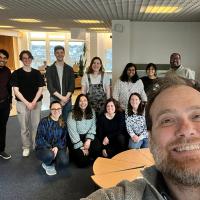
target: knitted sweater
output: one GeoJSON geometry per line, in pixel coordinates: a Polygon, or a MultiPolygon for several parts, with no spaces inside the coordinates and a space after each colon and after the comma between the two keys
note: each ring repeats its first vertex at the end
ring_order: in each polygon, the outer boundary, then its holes
{"type": "Polygon", "coordinates": [[[135,180],[131,182],[127,181],[123,181],[120,183],[115,187],[108,189],[100,189],[90,195],[86,198],[80,199],[83,200],[172,200],[169,196],[166,191],[168,191],[163,179],[163,178],[160,172],[158,172],[154,165],[153,167],[146,168],[142,173],[144,178],[140,178],[135,180]]]}

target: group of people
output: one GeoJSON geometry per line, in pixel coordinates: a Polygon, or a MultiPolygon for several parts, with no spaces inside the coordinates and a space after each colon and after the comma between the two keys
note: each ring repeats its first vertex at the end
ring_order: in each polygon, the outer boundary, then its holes
{"type": "MultiPolygon", "coordinates": [[[[155,64],[149,63],[146,68],[147,76],[140,78],[137,73],[136,65],[132,63],[128,63],[125,67],[120,77],[116,82],[114,86],[113,94],[110,93],[110,81],[109,77],[104,71],[102,60],[98,57],[94,57],[91,61],[90,65],[82,78],[82,85],[81,94],[77,97],[72,110],[72,104],[71,97],[74,91],[75,83],[73,69],[64,62],[65,51],[62,46],[57,46],[53,49],[56,60],[48,69],[46,73],[47,87],[49,91],[51,100],[50,107],[50,115],[40,120],[41,106],[43,87],[45,83],[39,71],[31,67],[33,57],[30,51],[25,50],[20,53],[19,58],[22,62],[23,66],[12,73],[6,66],[9,56],[8,52],[4,50],[0,50],[0,74],[1,78],[0,89],[0,105],[1,117],[0,122],[2,127],[1,132],[0,156],[8,160],[11,156],[5,152],[5,144],[6,126],[12,102],[12,87],[16,98],[17,115],[21,129],[22,148],[23,150],[22,155],[25,157],[29,156],[31,149],[35,150],[37,158],[42,161],[42,166],[48,175],[56,175],[56,167],[69,165],[69,155],[79,167],[83,167],[87,166],[91,163],[99,156],[111,158],[118,153],[129,148],[148,148],[148,134],[145,115],[145,107],[149,97],[156,87],[159,79],[157,76],[157,68],[155,64]]],[[[175,53],[170,56],[171,68],[167,74],[175,73],[185,78],[194,79],[194,72],[188,68],[184,68],[180,63],[181,58],[179,54],[175,53]]]]}

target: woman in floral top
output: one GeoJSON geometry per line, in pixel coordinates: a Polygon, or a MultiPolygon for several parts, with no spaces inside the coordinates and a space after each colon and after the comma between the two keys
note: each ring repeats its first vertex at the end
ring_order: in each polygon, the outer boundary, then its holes
{"type": "Polygon", "coordinates": [[[129,147],[130,149],[135,148],[133,149],[143,148],[147,148],[148,146],[148,134],[146,125],[145,116],[143,115],[144,111],[145,104],[142,102],[140,94],[136,93],[132,93],[129,98],[128,105],[128,107],[126,111],[126,125],[127,131],[130,136],[129,143],[129,147]]]}

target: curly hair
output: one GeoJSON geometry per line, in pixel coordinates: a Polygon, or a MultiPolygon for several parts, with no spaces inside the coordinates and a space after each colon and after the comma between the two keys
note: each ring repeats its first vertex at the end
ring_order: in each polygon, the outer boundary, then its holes
{"type": "Polygon", "coordinates": [[[132,110],[133,109],[130,102],[131,98],[131,97],[135,95],[136,96],[140,99],[140,103],[137,110],[137,115],[143,115],[145,106],[145,102],[143,102],[140,94],[138,93],[132,93],[129,98],[128,103],[127,109],[128,113],[128,116],[130,116],[134,114],[132,110]]]}
{"type": "Polygon", "coordinates": [[[91,74],[95,71],[92,69],[92,66],[94,62],[94,60],[99,60],[101,65],[101,67],[99,71],[100,72],[102,72],[100,73],[104,72],[104,69],[102,61],[100,57],[93,57],[91,61],[88,69],[87,68],[87,73],[90,74],[91,74]]]}
{"type": "Polygon", "coordinates": [[[129,68],[134,67],[135,69],[135,73],[133,77],[131,77],[131,82],[135,83],[139,78],[138,74],[137,73],[137,69],[136,65],[132,63],[128,63],[125,67],[120,77],[120,80],[124,82],[128,82],[129,80],[129,76],[128,78],[127,72],[129,68]]]}
{"type": "Polygon", "coordinates": [[[87,96],[88,95],[83,94],[79,94],[76,99],[73,109],[72,113],[72,117],[77,121],[81,121],[83,118],[84,117],[86,119],[92,119],[93,117],[93,112],[89,102],[89,100],[87,96]],[[88,103],[88,104],[84,112],[82,110],[79,105],[80,99],[81,97],[85,97],[87,99],[88,103]]]}

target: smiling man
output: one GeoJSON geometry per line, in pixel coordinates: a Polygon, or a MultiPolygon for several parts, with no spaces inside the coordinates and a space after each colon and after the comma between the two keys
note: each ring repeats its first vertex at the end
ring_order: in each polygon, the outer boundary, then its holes
{"type": "Polygon", "coordinates": [[[150,200],[186,200],[190,199],[195,200],[199,200],[200,194],[200,113],[200,92],[197,90],[188,82],[187,83],[182,79],[171,77],[166,77],[168,78],[161,79],[149,100],[146,110],[147,125],[149,130],[150,146],[151,153],[152,153],[155,160],[155,166],[147,168],[142,172],[144,178],[129,182],[125,181],[121,183],[116,187],[105,190],[99,190],[85,199],[91,200],[95,199],[100,200],[150,200]]]}
{"type": "Polygon", "coordinates": [[[182,64],[181,66],[181,55],[178,53],[172,53],[170,56],[170,68],[166,75],[175,74],[181,77],[189,79],[195,80],[195,72],[192,70],[183,66],[182,64]]]}

